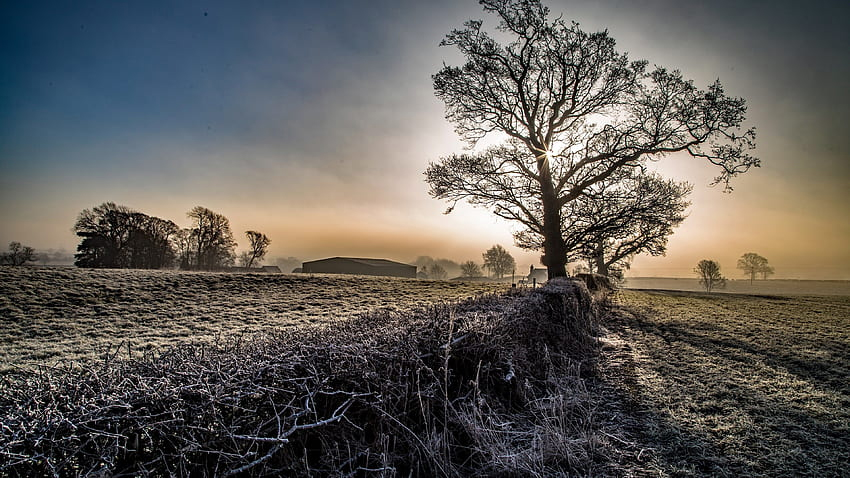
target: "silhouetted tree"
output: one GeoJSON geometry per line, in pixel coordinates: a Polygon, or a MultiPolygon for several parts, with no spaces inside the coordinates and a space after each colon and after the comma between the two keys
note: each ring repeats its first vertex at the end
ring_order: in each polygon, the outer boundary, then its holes
{"type": "Polygon", "coordinates": [[[477,277],[481,277],[482,273],[480,266],[473,261],[467,261],[461,264],[461,268],[462,276],[468,278],[477,277]]]}
{"type": "Polygon", "coordinates": [[[747,275],[749,275],[751,283],[752,284],[757,274],[762,274],[765,280],[768,275],[773,274],[773,268],[768,265],[768,260],[756,253],[750,252],[742,255],[737,264],[737,268],[742,270],[747,275]]]}
{"type": "Polygon", "coordinates": [[[447,279],[448,275],[447,271],[438,263],[434,263],[425,271],[429,279],[440,280],[447,279]]]}
{"type": "Polygon", "coordinates": [[[271,241],[266,235],[256,231],[246,231],[246,236],[248,237],[250,244],[248,253],[249,259],[245,267],[250,268],[254,262],[261,262],[267,253],[268,247],[271,241]]]}
{"type": "Polygon", "coordinates": [[[726,279],[722,276],[719,264],[712,260],[703,259],[699,262],[694,270],[694,272],[698,275],[700,284],[710,293],[713,289],[720,288],[724,288],[726,284],[726,279]]]}
{"type": "Polygon", "coordinates": [[[514,270],[516,265],[513,257],[500,245],[495,245],[482,254],[485,268],[486,268],[497,278],[501,278],[514,270]]]}
{"type": "Polygon", "coordinates": [[[194,222],[190,231],[192,244],[195,248],[194,253],[195,264],[194,268],[205,270],[215,270],[232,264],[234,260],[234,250],[236,245],[230,227],[229,220],[224,216],[204,207],[196,206],[186,215],[194,222]]]}
{"type": "Polygon", "coordinates": [[[27,246],[23,246],[20,242],[14,241],[9,243],[9,251],[0,255],[0,264],[16,266],[21,266],[29,262],[35,262],[38,258],[33,247],[27,246]]]}
{"type": "Polygon", "coordinates": [[[442,258],[435,259],[430,256],[418,256],[413,263],[418,269],[426,274],[429,278],[433,278],[428,271],[436,264],[440,266],[446,273],[446,277],[450,276],[456,276],[460,274],[460,265],[456,262],[448,259],[442,258]]]}
{"type": "Polygon", "coordinates": [[[196,237],[192,234],[192,230],[188,228],[178,230],[175,235],[174,242],[177,254],[178,266],[182,269],[186,270],[195,268],[197,262],[195,257],[197,249],[196,241],[196,237]]]}
{"type": "Polygon", "coordinates": [[[549,277],[564,276],[570,250],[562,235],[564,208],[598,184],[621,171],[638,168],[650,159],[681,151],[721,167],[715,182],[729,186],[730,178],[760,163],[746,152],[754,147],[755,130],[740,131],[747,110],[743,99],[726,96],[719,81],[700,91],[678,71],[657,67],[648,71],[646,61],[629,61],[627,55],[616,50],[614,41],[606,32],[588,33],[560,18],[549,20],[548,11],[538,0],[480,0],[486,12],[499,15],[498,35],[512,39],[504,46],[482,29],[482,21],[472,20],[448,34],[441,44],[457,47],[467,62],[462,66],[445,66],[433,77],[436,94],[446,104],[446,116],[461,137],[473,145],[492,131],[509,136],[509,141],[480,152],[449,156],[429,165],[425,173],[432,197],[450,201],[449,212],[460,199],[492,210],[500,217],[519,222],[540,236],[549,277]]]}
{"type": "Polygon", "coordinates": [[[159,268],[171,266],[175,257],[172,241],[178,231],[178,227],[172,222],[138,212],[126,207],[107,202],[93,208],[82,210],[74,226],[75,233],[82,238],[75,255],[75,264],[80,267],[129,268],[159,268]]]}
{"type": "MultiPolygon", "coordinates": [[[[568,250],[573,251],[568,257],[569,261],[586,261],[590,271],[620,280],[635,254],[646,253],[656,256],[665,254],[668,238],[676,227],[685,219],[685,210],[690,204],[686,199],[692,188],[688,183],[666,180],[655,174],[628,170],[612,175],[611,179],[598,183],[587,190],[585,194],[564,206],[561,217],[562,221],[561,234],[568,250]]],[[[543,245],[543,235],[529,228],[514,234],[518,246],[529,249],[541,249],[543,245]]]]}

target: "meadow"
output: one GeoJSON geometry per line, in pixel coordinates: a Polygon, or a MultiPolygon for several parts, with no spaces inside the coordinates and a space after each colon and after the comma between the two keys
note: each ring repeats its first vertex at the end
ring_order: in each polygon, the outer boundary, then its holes
{"type": "Polygon", "coordinates": [[[234,335],[275,332],[281,329],[320,322],[329,318],[345,318],[381,309],[400,310],[437,302],[456,301],[469,297],[507,289],[505,284],[428,281],[359,276],[222,273],[134,270],[103,270],[64,268],[2,267],[0,271],[0,371],[8,371],[15,367],[98,358],[109,352],[136,355],[185,341],[211,342],[234,335]]]}
{"type": "Polygon", "coordinates": [[[846,464],[850,462],[850,296],[763,296],[662,291],[623,291],[617,293],[606,324],[608,329],[600,357],[602,382],[615,393],[607,399],[608,407],[618,408],[628,444],[622,450],[632,450],[624,466],[657,476],[847,476],[846,464]]]}
{"type": "MultiPolygon", "coordinates": [[[[850,295],[711,294],[668,290],[621,290],[593,306],[576,290],[559,299],[551,292],[502,294],[510,288],[503,284],[355,277],[21,268],[1,268],[0,273],[0,313],[4,372],[71,360],[99,359],[95,368],[63,368],[80,377],[11,379],[0,388],[8,417],[30,417],[9,429],[9,450],[27,436],[39,447],[41,432],[27,423],[44,423],[47,430],[83,419],[68,412],[59,422],[49,400],[19,408],[21,397],[32,396],[31,384],[41,384],[43,397],[52,397],[59,382],[75,392],[86,422],[109,429],[127,421],[128,410],[138,410],[136,430],[167,425],[149,423],[149,409],[162,406],[172,415],[220,412],[221,404],[265,410],[284,402],[297,421],[299,396],[329,387],[327,397],[349,397],[344,421],[336,404],[314,418],[347,422],[310,435],[292,434],[301,445],[324,439],[322,458],[334,457],[334,467],[349,462],[384,470],[378,476],[453,474],[491,476],[846,476],[850,455],[850,295]],[[246,392],[246,376],[267,385],[294,384],[285,392],[246,392]],[[573,331],[571,324],[593,310],[599,322],[573,331]],[[102,361],[104,354],[135,358],[148,351],[142,362],[102,361]],[[120,399],[105,418],[89,410],[120,399]],[[595,335],[591,349],[574,344],[591,330],[595,335]],[[372,420],[380,432],[361,433],[360,426],[372,420]],[[183,383],[196,375],[201,388],[183,383]],[[316,382],[301,391],[305,376],[316,382]],[[348,446],[362,451],[346,458],[348,446]],[[150,388],[152,397],[134,391],[150,388]],[[240,336],[262,338],[234,342],[240,336]]],[[[209,437],[245,437],[246,415],[237,413],[210,418],[219,426],[209,437]]],[[[244,457],[256,457],[273,438],[253,438],[258,444],[218,454],[215,463],[236,467],[244,457]]],[[[258,474],[299,461],[297,450],[285,451],[282,440],[258,474]]],[[[191,466],[198,454],[154,457],[149,446],[146,459],[191,466]]],[[[129,445],[105,431],[117,464],[129,445]]],[[[186,431],[180,427],[146,435],[151,443],[170,444],[160,438],[186,431]]],[[[211,439],[195,428],[176,450],[211,439]]],[[[307,468],[295,474],[313,475],[317,470],[307,468]]]]}

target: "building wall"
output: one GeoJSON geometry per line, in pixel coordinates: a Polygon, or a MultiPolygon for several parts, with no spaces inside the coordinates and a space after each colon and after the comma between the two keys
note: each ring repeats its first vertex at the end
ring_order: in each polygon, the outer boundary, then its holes
{"type": "Polygon", "coordinates": [[[388,276],[412,278],[416,278],[416,267],[402,264],[378,267],[363,263],[340,258],[333,258],[307,262],[303,263],[302,273],[354,274],[359,275],[388,276]]]}

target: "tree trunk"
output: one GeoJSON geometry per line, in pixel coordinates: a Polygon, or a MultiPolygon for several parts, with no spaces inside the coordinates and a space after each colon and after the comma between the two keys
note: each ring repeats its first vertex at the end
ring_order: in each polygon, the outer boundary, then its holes
{"type": "Polygon", "coordinates": [[[596,269],[596,273],[607,277],[609,273],[608,269],[608,265],[605,260],[604,255],[604,243],[601,241],[599,241],[595,253],[596,269]]]}
{"type": "Polygon", "coordinates": [[[552,181],[548,162],[545,158],[538,160],[538,170],[540,174],[542,198],[544,239],[544,255],[549,279],[557,277],[566,277],[567,252],[561,232],[561,222],[560,209],[552,181]]]}

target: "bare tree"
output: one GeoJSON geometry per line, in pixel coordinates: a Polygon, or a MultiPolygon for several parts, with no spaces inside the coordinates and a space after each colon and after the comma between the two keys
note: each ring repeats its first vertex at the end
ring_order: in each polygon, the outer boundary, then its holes
{"type": "Polygon", "coordinates": [[[648,71],[646,61],[633,61],[615,49],[615,42],[606,32],[588,33],[560,18],[548,20],[549,11],[537,0],[479,0],[485,11],[499,16],[498,34],[512,39],[504,46],[482,29],[483,22],[474,19],[448,34],[441,44],[457,47],[467,62],[462,66],[445,66],[433,76],[436,95],[445,102],[447,119],[471,146],[492,132],[510,137],[507,143],[476,153],[447,156],[429,165],[425,173],[432,197],[450,201],[449,212],[460,199],[493,210],[498,216],[518,222],[543,238],[544,260],[550,278],[565,275],[570,248],[562,236],[563,208],[584,195],[592,187],[622,170],[638,168],[647,161],[680,151],[720,166],[720,173],[714,182],[729,185],[730,178],[760,163],[746,152],[754,147],[755,130],[740,131],[746,113],[745,100],[727,96],[718,81],[701,91],[677,71],[658,67],[648,71]],[[521,148],[525,154],[513,154],[521,148]]]}
{"type": "Polygon", "coordinates": [[[477,277],[481,277],[482,273],[480,266],[473,261],[469,260],[461,264],[461,268],[462,276],[468,278],[477,277]]]}
{"type": "Polygon", "coordinates": [[[201,206],[196,206],[186,215],[194,221],[191,230],[192,242],[195,247],[195,267],[199,269],[214,270],[232,264],[234,257],[234,249],[236,245],[230,227],[229,220],[224,216],[201,206]]]}
{"type": "Polygon", "coordinates": [[[265,234],[255,231],[248,230],[246,233],[250,243],[248,254],[249,258],[245,267],[250,269],[254,262],[261,262],[266,255],[271,241],[265,234]]]}
{"type": "MultiPolygon", "coordinates": [[[[692,189],[689,183],[666,180],[655,174],[628,170],[612,176],[610,180],[601,182],[588,189],[584,195],[563,207],[561,235],[570,253],[568,261],[587,261],[589,271],[608,276],[621,276],[623,271],[628,268],[632,257],[643,252],[655,256],[665,254],[668,237],[685,218],[685,211],[690,203],[685,199],[692,189]]],[[[530,229],[525,229],[515,234],[515,239],[518,246],[529,249],[541,249],[543,245],[543,236],[530,229]]]]}
{"type": "Polygon", "coordinates": [[[437,263],[433,263],[426,271],[428,278],[436,280],[443,280],[448,277],[448,273],[444,267],[437,263]]]}
{"type": "Polygon", "coordinates": [[[742,270],[747,275],[749,275],[751,283],[752,284],[757,274],[762,274],[763,278],[766,279],[766,277],[774,272],[772,267],[768,265],[768,260],[756,253],[750,252],[742,255],[737,264],[737,268],[742,270]]]}
{"type": "Polygon", "coordinates": [[[699,262],[694,270],[694,271],[699,277],[700,284],[710,293],[713,289],[720,288],[724,288],[726,284],[726,279],[722,276],[719,263],[712,260],[703,259],[699,262]]]}
{"type": "Polygon", "coordinates": [[[27,246],[23,246],[20,242],[14,241],[9,243],[9,251],[0,255],[0,264],[16,266],[20,266],[25,264],[28,262],[35,262],[38,258],[33,247],[27,246]]]}
{"type": "Polygon", "coordinates": [[[767,264],[763,264],[765,265],[761,268],[760,268],[758,272],[762,275],[762,280],[767,280],[768,276],[773,275],[774,273],[774,268],[767,264]]]}
{"type": "Polygon", "coordinates": [[[516,264],[514,259],[507,250],[505,250],[502,246],[497,244],[492,247],[482,254],[484,262],[484,266],[497,278],[501,278],[515,270],[516,264]]]}

